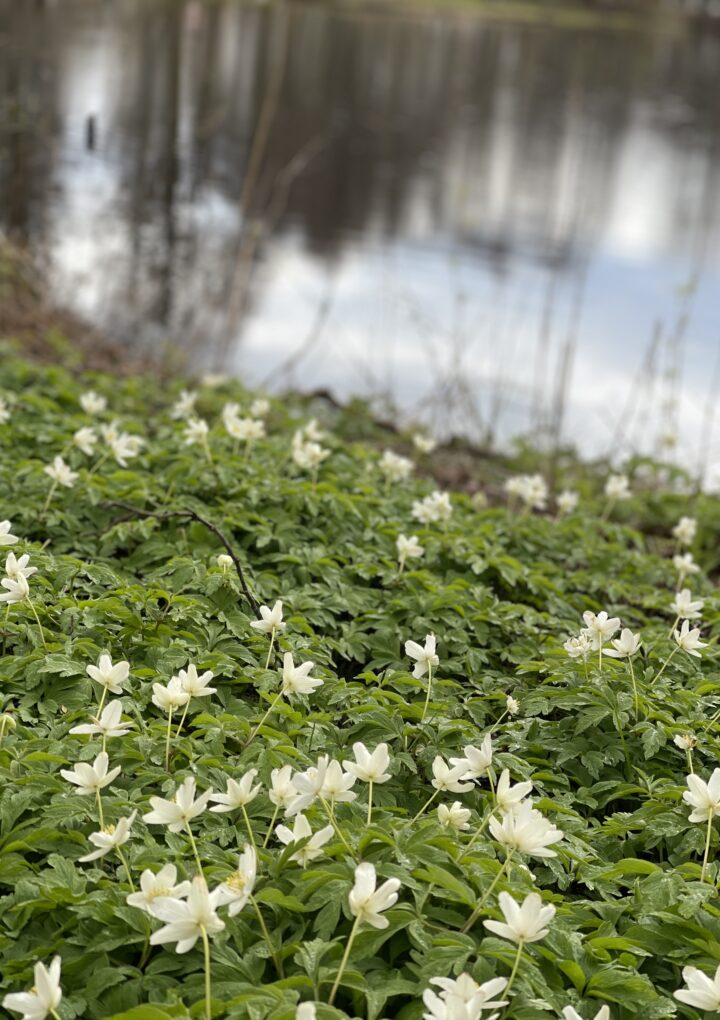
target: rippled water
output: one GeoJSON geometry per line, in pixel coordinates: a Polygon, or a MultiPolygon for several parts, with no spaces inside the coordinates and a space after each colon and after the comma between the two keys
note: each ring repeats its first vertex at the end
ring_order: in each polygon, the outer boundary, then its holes
{"type": "Polygon", "coordinates": [[[590,453],[641,446],[657,451],[673,432],[691,466],[719,460],[720,447],[708,428],[717,388],[720,329],[720,35],[662,17],[631,27],[573,19],[570,28],[454,10],[397,14],[321,4],[255,5],[226,0],[0,0],[0,226],[48,257],[53,285],[60,299],[121,339],[200,370],[239,372],[252,383],[332,388],[337,394],[382,393],[441,430],[503,438],[522,431],[577,440],[590,453]]]}

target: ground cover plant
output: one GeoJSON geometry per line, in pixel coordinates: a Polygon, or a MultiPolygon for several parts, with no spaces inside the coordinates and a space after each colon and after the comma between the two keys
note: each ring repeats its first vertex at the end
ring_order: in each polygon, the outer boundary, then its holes
{"type": "Polygon", "coordinates": [[[3,492],[0,694],[0,988],[6,1016],[140,1020],[190,1017],[445,1020],[698,1017],[720,1011],[720,912],[717,895],[720,690],[716,670],[717,595],[696,557],[714,568],[717,500],[685,495],[679,473],[660,491],[641,464],[631,476],[579,477],[554,500],[532,472],[509,480],[507,505],[487,506],[483,497],[439,492],[420,474],[441,452],[417,435],[413,463],[400,436],[388,451],[353,442],[346,419],[315,422],[289,402],[265,402],[220,379],[193,392],[160,392],[151,379],[75,378],[61,370],[6,360],[0,406],[3,492]]]}

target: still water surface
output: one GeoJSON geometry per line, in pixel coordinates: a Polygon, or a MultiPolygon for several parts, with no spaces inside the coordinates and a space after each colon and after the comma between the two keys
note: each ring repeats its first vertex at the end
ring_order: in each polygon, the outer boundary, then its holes
{"type": "Polygon", "coordinates": [[[522,431],[573,439],[591,453],[635,447],[658,450],[668,433],[676,433],[691,467],[720,461],[720,428],[708,438],[720,376],[720,36],[681,22],[649,21],[639,29],[531,24],[464,11],[384,13],[353,4],[251,4],[228,0],[0,0],[0,226],[47,258],[54,290],[62,301],[123,341],[201,371],[227,371],[266,386],[330,387],[338,396],[386,393],[407,413],[439,429],[502,439],[522,431]]]}

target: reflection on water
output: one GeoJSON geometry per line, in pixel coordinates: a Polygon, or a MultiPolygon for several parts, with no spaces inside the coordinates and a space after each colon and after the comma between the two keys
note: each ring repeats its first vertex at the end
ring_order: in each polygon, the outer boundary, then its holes
{"type": "Polygon", "coordinates": [[[187,352],[193,367],[241,372],[251,382],[388,393],[408,411],[442,428],[499,437],[527,429],[578,439],[588,450],[606,452],[613,443],[656,445],[659,433],[680,430],[695,465],[707,440],[699,438],[718,348],[720,252],[720,37],[684,24],[649,21],[642,29],[561,28],[453,12],[398,16],[320,4],[250,5],[231,0],[0,0],[0,223],[51,261],[53,285],[66,303],[129,343],[149,346],[162,358],[187,352]]]}

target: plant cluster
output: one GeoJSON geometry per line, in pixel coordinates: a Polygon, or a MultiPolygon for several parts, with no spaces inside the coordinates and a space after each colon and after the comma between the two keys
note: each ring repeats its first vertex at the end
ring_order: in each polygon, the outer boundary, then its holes
{"type": "MultiPolygon", "coordinates": [[[[703,566],[704,534],[718,524],[715,500],[644,490],[630,473],[592,483],[572,477],[556,501],[536,470],[512,482],[508,508],[434,489],[405,454],[352,442],[328,421],[308,421],[291,402],[268,401],[220,379],[200,390],[160,395],[150,379],[73,378],[61,370],[7,362],[0,429],[3,481],[0,695],[0,992],[7,1017],[116,1020],[216,1017],[231,1020],[492,1020],[621,1020],[696,1017],[720,1012],[718,864],[720,682],[716,676],[717,597],[703,566]],[[632,517],[657,524],[650,538],[632,525],[632,517]]],[[[421,434],[413,439],[419,458],[442,457],[421,434]]]]}

